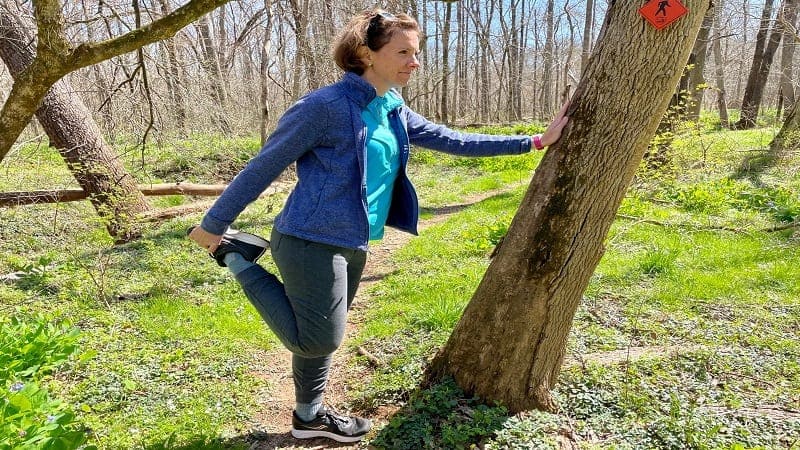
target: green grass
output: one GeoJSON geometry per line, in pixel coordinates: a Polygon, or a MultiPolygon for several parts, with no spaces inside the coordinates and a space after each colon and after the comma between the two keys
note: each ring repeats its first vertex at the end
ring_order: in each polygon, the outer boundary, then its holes
{"type": "MultiPolygon", "coordinates": [[[[559,429],[572,429],[583,448],[797,448],[800,437],[798,367],[800,348],[795,338],[800,312],[800,283],[795,270],[800,260],[796,230],[764,232],[767,227],[796,220],[800,189],[796,155],[758,175],[758,184],[747,178],[733,178],[743,156],[732,143],[763,148],[773,136],[769,129],[742,132],[717,132],[699,137],[707,140],[704,154],[685,137],[675,142],[673,165],[658,175],[643,170],[619,212],[629,218],[617,220],[608,236],[608,247],[577,313],[567,349],[574,355],[650,346],[673,345],[687,348],[678,356],[644,359],[627,365],[589,366],[565,370],[555,392],[564,411],[560,415],[526,414],[481,428],[481,439],[463,434],[459,445],[481,442],[486,448],[554,448],[559,429]],[[794,420],[768,414],[772,406],[794,412],[794,420]],[[695,164],[700,153],[706,158],[704,165],[695,164]]],[[[511,194],[487,200],[430,229],[395,256],[398,270],[378,286],[358,343],[390,360],[363,392],[367,404],[413,400],[432,391],[403,390],[409,375],[420,379],[425,360],[445,341],[488,264],[486,253],[493,247],[519,203],[523,187],[511,194]]],[[[431,427],[420,429],[420,406],[404,409],[374,442],[389,448],[412,448],[418,436],[431,436],[431,427]]],[[[438,430],[427,446],[449,448],[442,430],[465,419],[452,416],[458,405],[422,422],[433,423],[438,430]]]]}
{"type": "MultiPolygon", "coordinates": [[[[347,346],[361,345],[386,363],[366,378],[351,382],[352,403],[366,411],[385,406],[402,407],[387,425],[373,433],[371,443],[379,448],[554,448],[559,431],[572,430],[581,448],[800,448],[800,384],[800,346],[796,337],[800,314],[799,252],[797,228],[768,233],[765,229],[797,220],[800,209],[800,156],[789,154],[768,166],[742,165],[746,158],[764,152],[776,130],[720,131],[707,116],[677,134],[670,149],[671,162],[657,172],[642,167],[606,240],[607,249],[577,311],[568,345],[569,358],[641,347],[671,345],[685,350],[616,364],[567,364],[554,392],[563,410],[556,416],[533,411],[510,417],[504,408],[467,397],[450,380],[423,390],[418,387],[426,362],[445,341],[488,266],[488,255],[505,233],[542,154],[487,159],[455,157],[415,150],[410,171],[419,192],[424,217],[431,217],[441,206],[462,204],[470,195],[502,188],[509,191],[473,204],[425,231],[392,257],[398,270],[370,288],[363,322],[347,346]],[[796,412],[782,420],[769,411],[796,412]]],[[[31,379],[31,386],[47,392],[37,400],[38,428],[47,428],[47,417],[62,414],[66,432],[77,432],[99,448],[248,448],[247,430],[253,425],[267,381],[256,375],[264,354],[279,345],[228,274],[184,239],[185,229],[202,217],[197,213],[148,227],[142,240],[115,247],[86,201],[60,205],[38,205],[0,210],[0,274],[22,271],[21,281],[0,284],[0,317],[13,317],[25,324],[65,324],[50,336],[40,374],[31,379]]],[[[212,136],[196,136],[182,142],[129,149],[123,160],[140,182],[225,182],[258,149],[254,139],[228,141],[212,136]]],[[[28,146],[3,160],[0,190],[74,186],[71,176],[52,148],[28,146]]],[[[267,236],[282,199],[259,199],[239,219],[240,226],[267,236]]],[[[184,203],[189,199],[175,196],[152,200],[160,208],[184,203]]],[[[538,132],[535,127],[477,129],[481,132],[538,132]]]]}

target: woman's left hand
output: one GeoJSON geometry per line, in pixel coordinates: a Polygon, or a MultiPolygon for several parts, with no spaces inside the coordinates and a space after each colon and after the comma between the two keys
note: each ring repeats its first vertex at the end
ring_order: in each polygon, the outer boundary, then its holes
{"type": "Polygon", "coordinates": [[[541,136],[541,142],[544,147],[551,145],[559,140],[563,129],[570,118],[566,114],[570,102],[566,101],[558,113],[541,136]]]}

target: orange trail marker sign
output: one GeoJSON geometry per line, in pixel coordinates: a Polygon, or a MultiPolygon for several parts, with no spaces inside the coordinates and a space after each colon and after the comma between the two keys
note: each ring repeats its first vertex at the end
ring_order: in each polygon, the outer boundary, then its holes
{"type": "Polygon", "coordinates": [[[664,28],[688,12],[687,8],[678,0],[651,0],[638,10],[641,15],[656,28],[660,30],[664,28]]]}

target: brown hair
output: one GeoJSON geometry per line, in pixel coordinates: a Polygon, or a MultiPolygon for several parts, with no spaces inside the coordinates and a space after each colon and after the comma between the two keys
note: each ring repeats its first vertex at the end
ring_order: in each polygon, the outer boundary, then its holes
{"type": "Polygon", "coordinates": [[[353,72],[359,75],[364,73],[366,67],[362,59],[365,55],[366,48],[377,51],[387,44],[396,30],[408,30],[420,32],[419,25],[415,19],[405,14],[393,15],[381,9],[365,10],[354,16],[339,34],[334,42],[333,51],[333,57],[338,67],[347,72],[353,72]]]}

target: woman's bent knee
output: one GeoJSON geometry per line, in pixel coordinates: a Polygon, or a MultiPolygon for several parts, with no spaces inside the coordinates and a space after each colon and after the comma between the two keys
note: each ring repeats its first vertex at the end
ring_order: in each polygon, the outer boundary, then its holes
{"type": "Polygon", "coordinates": [[[292,352],[300,356],[307,358],[316,358],[326,356],[332,354],[340,347],[342,339],[340,338],[326,341],[299,344],[292,352]]]}

